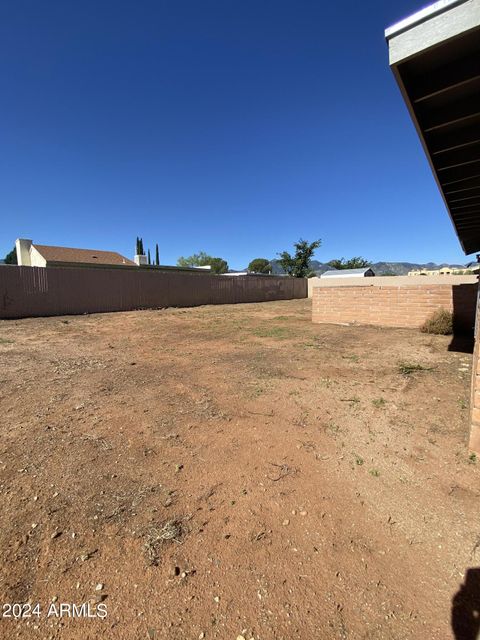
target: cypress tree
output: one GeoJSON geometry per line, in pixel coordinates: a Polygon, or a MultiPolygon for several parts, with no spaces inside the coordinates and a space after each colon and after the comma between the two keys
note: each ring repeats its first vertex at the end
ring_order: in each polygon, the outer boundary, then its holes
{"type": "Polygon", "coordinates": [[[148,249],[148,265],[152,265],[151,264],[150,249],[148,249]]]}
{"type": "Polygon", "coordinates": [[[5,264],[16,265],[17,265],[17,258],[16,247],[14,246],[12,250],[5,256],[5,264]]]}
{"type": "Polygon", "coordinates": [[[159,260],[159,251],[158,242],[156,245],[156,250],[155,263],[158,267],[160,263],[159,260]]]}

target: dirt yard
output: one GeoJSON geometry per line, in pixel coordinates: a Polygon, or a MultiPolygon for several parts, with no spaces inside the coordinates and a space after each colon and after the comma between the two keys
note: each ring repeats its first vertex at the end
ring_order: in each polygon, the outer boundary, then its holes
{"type": "Polygon", "coordinates": [[[468,569],[477,567],[480,558],[479,473],[477,461],[466,452],[471,355],[447,350],[450,338],[424,335],[416,331],[312,324],[309,300],[0,322],[1,404],[0,486],[2,499],[0,542],[2,603],[31,603],[18,609],[25,618],[2,617],[0,638],[168,640],[197,639],[245,640],[422,639],[467,638],[451,631],[451,605],[468,569]],[[85,604],[91,617],[83,617],[71,607],[85,604]]]}

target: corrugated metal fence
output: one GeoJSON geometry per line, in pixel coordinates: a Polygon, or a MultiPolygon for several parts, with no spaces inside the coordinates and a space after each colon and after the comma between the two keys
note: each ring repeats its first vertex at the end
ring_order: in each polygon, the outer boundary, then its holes
{"type": "Polygon", "coordinates": [[[0,265],[0,319],[39,316],[48,316],[156,308],[177,306],[184,307],[212,304],[258,302],[307,297],[307,280],[285,277],[239,276],[233,277],[173,272],[161,272],[154,269],[128,268],[43,268],[0,265]]]}

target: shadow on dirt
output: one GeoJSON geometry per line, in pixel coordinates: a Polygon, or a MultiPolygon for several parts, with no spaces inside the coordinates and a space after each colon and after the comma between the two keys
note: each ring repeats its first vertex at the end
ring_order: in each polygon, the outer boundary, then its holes
{"type": "Polygon", "coordinates": [[[465,353],[473,353],[474,339],[474,331],[477,303],[477,284],[460,284],[452,287],[453,319],[453,336],[448,350],[465,353]]]}
{"type": "Polygon", "coordinates": [[[455,640],[477,640],[480,629],[480,568],[469,568],[466,573],[464,583],[461,584],[459,589],[452,599],[451,620],[452,629],[455,640]]]}
{"type": "Polygon", "coordinates": [[[457,352],[462,353],[473,354],[474,346],[474,339],[473,335],[453,335],[450,343],[448,347],[448,351],[457,352]]]}

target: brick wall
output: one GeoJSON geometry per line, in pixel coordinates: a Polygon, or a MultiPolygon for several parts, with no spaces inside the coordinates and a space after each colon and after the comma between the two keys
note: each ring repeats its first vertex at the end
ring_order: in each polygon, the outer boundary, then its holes
{"type": "Polygon", "coordinates": [[[443,308],[453,312],[456,332],[468,332],[474,330],[477,284],[427,284],[429,285],[375,286],[355,286],[317,287],[313,288],[312,307],[312,321],[319,323],[353,323],[395,327],[419,327],[436,309],[443,308]]]}
{"type": "Polygon", "coordinates": [[[477,283],[477,276],[473,275],[443,275],[441,276],[379,276],[367,279],[356,277],[331,277],[327,278],[321,277],[316,277],[308,278],[308,297],[311,298],[313,294],[313,289],[318,286],[324,287],[331,286],[335,287],[354,286],[395,286],[430,285],[447,284],[452,285],[477,283]]]}

